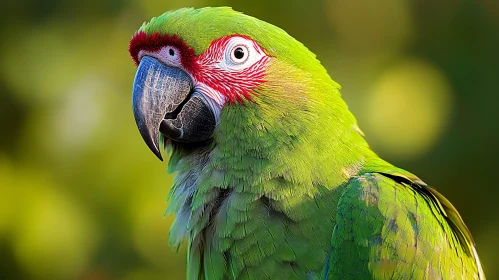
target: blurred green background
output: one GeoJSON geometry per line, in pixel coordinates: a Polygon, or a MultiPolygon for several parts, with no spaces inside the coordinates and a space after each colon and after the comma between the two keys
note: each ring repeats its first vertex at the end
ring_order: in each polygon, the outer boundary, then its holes
{"type": "Polygon", "coordinates": [[[172,179],[166,172],[166,164],[159,162],[142,141],[136,128],[131,109],[131,90],[135,69],[127,51],[129,40],[141,23],[168,10],[188,6],[194,7],[227,5],[281,27],[316,53],[334,79],[344,86],[342,92],[374,149],[392,163],[412,171],[446,195],[457,207],[473,234],[488,278],[498,280],[499,223],[497,201],[499,186],[496,182],[499,150],[499,90],[499,2],[495,0],[378,0],[271,1],[135,0],[117,1],[18,0],[3,2],[0,26],[0,279],[185,279],[185,245],[177,252],[168,247],[168,230],[173,217],[164,217],[165,201],[172,179]]]}

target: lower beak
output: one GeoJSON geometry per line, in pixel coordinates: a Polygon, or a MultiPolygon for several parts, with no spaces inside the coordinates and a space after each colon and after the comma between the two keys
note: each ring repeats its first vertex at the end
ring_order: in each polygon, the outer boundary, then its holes
{"type": "Polygon", "coordinates": [[[209,104],[203,96],[193,91],[193,82],[189,75],[180,69],[166,65],[154,58],[145,55],[139,64],[135,78],[133,88],[132,102],[134,115],[140,134],[153,153],[162,161],[162,157],[159,148],[159,132],[173,141],[187,143],[203,142],[211,138],[216,125],[215,116],[209,104]]]}

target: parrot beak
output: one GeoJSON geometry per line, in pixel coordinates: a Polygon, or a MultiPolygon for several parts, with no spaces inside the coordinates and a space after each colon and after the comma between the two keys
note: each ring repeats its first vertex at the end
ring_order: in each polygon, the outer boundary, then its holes
{"type": "Polygon", "coordinates": [[[132,103],[135,120],[141,136],[150,149],[159,159],[163,161],[159,147],[159,140],[160,132],[166,137],[176,142],[191,143],[203,142],[211,138],[216,125],[215,116],[209,104],[203,96],[193,90],[193,82],[189,75],[179,68],[169,66],[152,57],[144,56],[141,60],[137,70],[133,86],[132,103]]]}

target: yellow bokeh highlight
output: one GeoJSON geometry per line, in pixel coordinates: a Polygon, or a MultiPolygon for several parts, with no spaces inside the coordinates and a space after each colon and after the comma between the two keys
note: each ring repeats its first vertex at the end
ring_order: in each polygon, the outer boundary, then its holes
{"type": "Polygon", "coordinates": [[[12,187],[13,183],[10,175],[12,168],[6,157],[0,154],[0,216],[0,239],[10,234],[14,223],[15,223],[17,208],[15,199],[17,195],[17,189],[12,187]]]}
{"type": "Polygon", "coordinates": [[[3,161],[0,165],[1,190],[2,194],[0,210],[2,211],[0,226],[0,233],[8,233],[4,236],[10,240],[15,258],[29,276],[35,279],[71,279],[79,275],[88,264],[98,242],[98,232],[94,224],[76,200],[65,194],[49,177],[29,168],[16,166],[3,161]],[[9,226],[9,232],[5,231],[5,226],[9,226]]]}
{"type": "Polygon", "coordinates": [[[365,118],[368,125],[364,128],[368,139],[372,141],[382,154],[404,158],[413,158],[425,154],[435,143],[442,133],[449,118],[451,101],[450,88],[446,79],[438,69],[425,61],[413,59],[408,59],[389,69],[374,83],[372,90],[366,101],[365,118]]]}

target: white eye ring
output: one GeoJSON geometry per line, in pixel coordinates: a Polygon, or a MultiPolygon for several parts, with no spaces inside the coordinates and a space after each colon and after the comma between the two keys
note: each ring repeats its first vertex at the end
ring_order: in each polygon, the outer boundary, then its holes
{"type": "Polygon", "coordinates": [[[241,64],[245,63],[248,59],[250,54],[249,51],[249,49],[244,45],[240,44],[235,46],[231,49],[230,56],[231,61],[235,64],[241,64]]]}
{"type": "Polygon", "coordinates": [[[223,69],[230,71],[239,71],[250,67],[263,58],[265,54],[261,49],[255,42],[250,39],[244,37],[236,36],[232,36],[226,44],[224,51],[224,57],[217,64],[218,68],[223,69]]]}

